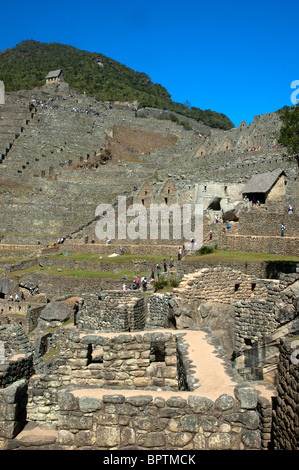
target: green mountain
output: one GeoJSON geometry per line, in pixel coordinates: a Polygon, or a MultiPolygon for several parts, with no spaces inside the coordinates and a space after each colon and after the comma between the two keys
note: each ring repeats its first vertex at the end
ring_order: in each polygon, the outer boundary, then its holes
{"type": "Polygon", "coordinates": [[[54,43],[42,43],[31,40],[21,41],[15,48],[0,52],[0,79],[4,82],[6,91],[15,91],[23,89],[31,89],[45,84],[45,78],[50,70],[62,69],[67,83],[80,93],[85,92],[101,101],[129,101],[138,100],[142,106],[154,107],[175,112],[202,122],[212,127],[227,129],[234,127],[233,123],[224,114],[209,110],[204,110],[194,107],[190,108],[182,104],[173,102],[167,90],[159,84],[154,84],[145,73],[137,72],[99,53],[95,53],[79,50],[71,46],[54,43]]]}

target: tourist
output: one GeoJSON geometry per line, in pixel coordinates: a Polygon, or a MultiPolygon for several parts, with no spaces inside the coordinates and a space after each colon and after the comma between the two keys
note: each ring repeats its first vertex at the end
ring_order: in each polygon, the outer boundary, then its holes
{"type": "Polygon", "coordinates": [[[209,236],[209,240],[212,240],[212,231],[210,231],[209,236]]]}
{"type": "Polygon", "coordinates": [[[124,291],[126,291],[126,284],[123,284],[122,289],[124,291]]]}
{"type": "Polygon", "coordinates": [[[74,320],[74,326],[77,326],[77,316],[79,309],[79,302],[77,301],[76,300],[73,308],[74,320]]]}
{"type": "Polygon", "coordinates": [[[180,247],[178,250],[178,260],[180,261],[181,260],[182,250],[180,247]]]}
{"type": "Polygon", "coordinates": [[[154,269],[152,269],[151,274],[151,282],[154,282],[155,274],[154,273],[154,269]]]}
{"type": "Polygon", "coordinates": [[[142,283],[143,291],[145,292],[147,289],[147,281],[145,277],[144,278],[142,283]]]}
{"type": "Polygon", "coordinates": [[[281,237],[284,237],[284,232],[286,228],[286,227],[283,222],[281,225],[281,237]]]}
{"type": "Polygon", "coordinates": [[[173,266],[173,261],[174,263],[173,257],[170,257],[169,267],[172,268],[173,266]]]}
{"type": "Polygon", "coordinates": [[[160,271],[160,267],[158,263],[156,266],[158,281],[159,279],[160,271]]]}
{"type": "Polygon", "coordinates": [[[165,258],[163,261],[164,273],[168,272],[167,271],[167,264],[165,258]]]}

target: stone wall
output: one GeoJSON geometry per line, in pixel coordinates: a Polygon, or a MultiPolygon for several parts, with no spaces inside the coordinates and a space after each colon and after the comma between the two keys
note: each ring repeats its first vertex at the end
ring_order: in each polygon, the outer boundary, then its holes
{"type": "Polygon", "coordinates": [[[80,328],[91,330],[112,331],[134,331],[143,329],[145,322],[145,314],[144,297],[135,291],[103,291],[98,294],[86,294],[83,296],[84,300],[84,304],[81,308],[78,318],[80,328]]]}
{"type": "Polygon", "coordinates": [[[298,396],[299,373],[298,362],[298,347],[299,341],[294,339],[294,344],[290,341],[281,340],[280,347],[280,353],[278,365],[278,374],[279,380],[277,388],[278,393],[276,406],[273,413],[273,438],[275,450],[299,450],[298,438],[299,434],[298,396]]]}
{"type": "MultiPolygon", "coordinates": [[[[141,390],[145,388],[178,390],[176,337],[169,333],[148,333],[131,335],[103,336],[94,333],[84,334],[65,332],[64,337],[55,343],[61,349],[58,359],[53,362],[49,373],[40,375],[32,378],[30,384],[28,411],[29,420],[38,422],[49,421],[56,423],[58,419],[57,394],[61,388],[80,387],[121,388],[141,390]]],[[[180,369],[184,368],[184,352],[180,360],[180,369]]],[[[189,385],[194,383],[190,375],[189,385]]]]}
{"type": "Polygon", "coordinates": [[[169,300],[167,295],[157,293],[150,296],[149,299],[148,312],[146,322],[146,326],[145,324],[146,329],[163,328],[169,327],[168,326],[169,300]]]}
{"type": "Polygon", "coordinates": [[[266,298],[267,293],[266,282],[253,276],[246,275],[240,271],[233,270],[227,267],[217,266],[218,267],[203,268],[189,275],[184,275],[178,288],[174,290],[175,298],[181,303],[190,305],[190,309],[200,305],[205,302],[216,302],[226,304],[232,304],[238,300],[248,300],[256,296],[261,300],[266,298]]]}
{"type": "Polygon", "coordinates": [[[0,390],[0,449],[5,441],[5,440],[12,439],[18,435],[25,425],[26,421],[26,415],[27,393],[28,381],[24,378],[16,381],[7,387],[0,390]]]}
{"type": "Polygon", "coordinates": [[[33,360],[33,371],[38,374],[46,371],[47,367],[40,356],[35,350],[32,344],[29,340],[27,335],[24,330],[20,324],[16,325],[11,325],[8,324],[0,326],[0,340],[4,345],[5,357],[4,366],[9,365],[9,361],[13,360],[20,355],[29,361],[33,360]]]}
{"type": "Polygon", "coordinates": [[[292,237],[284,236],[286,237],[274,236],[259,236],[249,235],[227,234],[220,237],[219,242],[219,249],[225,250],[262,253],[266,253],[284,256],[298,256],[299,237],[292,237]]]}
{"type": "Polygon", "coordinates": [[[39,304],[33,305],[28,302],[23,301],[19,302],[13,302],[5,300],[6,301],[0,301],[0,324],[7,324],[16,325],[21,324],[25,332],[29,333],[34,330],[37,325],[38,320],[41,312],[45,305],[46,304],[38,305],[39,304]]]}
{"type": "Polygon", "coordinates": [[[262,440],[259,416],[257,411],[258,399],[256,391],[249,386],[242,385],[235,387],[235,396],[223,394],[214,401],[205,397],[189,395],[167,396],[145,393],[141,395],[128,395],[120,393],[108,394],[99,393],[95,390],[81,390],[58,394],[58,403],[60,407],[58,425],[58,442],[64,449],[118,449],[127,450],[131,449],[148,450],[160,449],[193,450],[261,450],[262,440]]]}
{"type": "Polygon", "coordinates": [[[4,363],[0,363],[0,389],[6,387],[19,380],[24,379],[28,380],[32,376],[34,372],[33,359],[33,355],[29,356],[23,355],[19,355],[19,357],[12,358],[10,359],[6,359],[4,363]]]}

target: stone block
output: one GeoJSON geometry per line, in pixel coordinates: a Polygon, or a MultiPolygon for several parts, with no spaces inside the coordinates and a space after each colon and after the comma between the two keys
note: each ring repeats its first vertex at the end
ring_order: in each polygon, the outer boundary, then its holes
{"type": "Polygon", "coordinates": [[[82,412],[86,413],[90,413],[95,411],[101,409],[102,405],[102,401],[99,398],[84,396],[80,398],[79,399],[79,408],[82,412]]]}
{"type": "Polygon", "coordinates": [[[120,428],[115,427],[111,426],[101,426],[97,428],[96,437],[96,443],[98,447],[103,448],[115,447],[120,445],[120,428]]]}
{"type": "Polygon", "coordinates": [[[175,433],[167,433],[167,445],[169,445],[177,449],[183,448],[189,443],[190,443],[193,437],[193,434],[189,432],[177,432],[175,433]]]}
{"type": "Polygon", "coordinates": [[[239,436],[235,436],[231,434],[225,433],[216,433],[211,435],[208,441],[208,446],[209,450],[240,450],[240,440],[239,436]]]}
{"type": "Polygon", "coordinates": [[[135,387],[137,387],[144,388],[148,386],[149,382],[149,378],[145,377],[136,377],[133,379],[133,383],[135,387]]]}
{"type": "Polygon", "coordinates": [[[136,436],[134,429],[133,429],[129,427],[126,427],[122,429],[121,434],[121,442],[124,447],[126,446],[133,445],[135,444],[136,436]]]}
{"type": "Polygon", "coordinates": [[[60,414],[58,421],[58,425],[60,429],[71,430],[69,429],[80,430],[86,430],[91,429],[92,423],[92,418],[81,415],[83,416],[78,415],[60,414]]]}
{"type": "Polygon", "coordinates": [[[97,425],[104,426],[117,425],[119,422],[118,414],[114,413],[104,414],[100,413],[96,418],[97,425]]]}
{"type": "Polygon", "coordinates": [[[240,408],[249,409],[256,409],[257,406],[258,396],[257,390],[250,386],[244,385],[238,385],[234,390],[236,398],[240,401],[240,408]]]}
{"type": "Polygon", "coordinates": [[[191,395],[188,399],[189,405],[192,410],[196,413],[207,413],[211,408],[214,404],[213,401],[205,397],[201,397],[193,396],[191,395]]]}
{"type": "Polygon", "coordinates": [[[246,445],[246,449],[255,450],[260,450],[261,448],[261,434],[259,430],[244,430],[241,437],[242,442],[246,445]]]}
{"type": "Polygon", "coordinates": [[[63,430],[59,430],[58,433],[57,440],[58,444],[63,445],[73,445],[74,441],[74,434],[69,431],[63,430]]]}
{"type": "Polygon", "coordinates": [[[234,398],[229,395],[225,394],[222,394],[215,402],[215,409],[222,411],[224,411],[230,409],[234,406],[235,401],[234,398]]]}
{"type": "Polygon", "coordinates": [[[187,416],[183,416],[180,420],[181,429],[182,431],[193,432],[198,432],[199,430],[199,419],[198,415],[185,415],[187,416]]]}
{"type": "Polygon", "coordinates": [[[166,443],[165,433],[153,432],[149,432],[151,433],[141,434],[137,434],[136,444],[143,447],[148,448],[154,448],[165,447],[166,443]]]}

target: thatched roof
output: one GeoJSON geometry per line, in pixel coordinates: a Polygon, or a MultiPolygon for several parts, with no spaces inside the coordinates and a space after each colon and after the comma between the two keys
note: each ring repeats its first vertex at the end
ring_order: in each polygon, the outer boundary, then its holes
{"type": "Polygon", "coordinates": [[[267,193],[275,184],[283,173],[285,176],[284,170],[279,169],[274,171],[261,174],[255,175],[248,181],[242,189],[242,194],[259,193],[267,193]]]}

